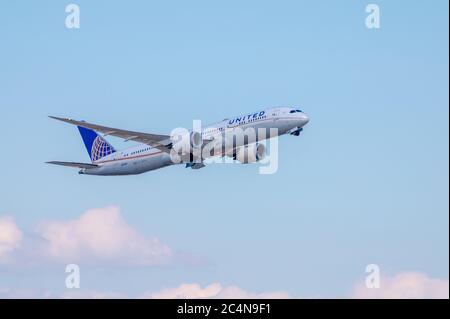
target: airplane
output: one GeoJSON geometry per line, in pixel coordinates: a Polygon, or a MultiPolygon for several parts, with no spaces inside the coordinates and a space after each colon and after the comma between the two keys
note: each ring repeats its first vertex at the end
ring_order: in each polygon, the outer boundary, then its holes
{"type": "Polygon", "coordinates": [[[190,130],[180,135],[164,135],[145,133],[119,129],[61,117],[49,116],[51,118],[77,126],[91,160],[91,163],[86,163],[51,161],[46,163],[81,169],[78,174],[107,176],[128,175],[140,174],[146,172],[177,164],[185,164],[187,168],[197,169],[205,167],[204,161],[208,158],[218,156],[228,156],[244,164],[257,162],[263,159],[266,153],[265,145],[260,142],[266,139],[286,134],[298,136],[309,121],[308,116],[302,111],[296,108],[288,107],[277,107],[243,115],[221,121],[197,130],[190,130]],[[134,141],[141,144],[121,150],[116,150],[104,137],[111,136],[122,138],[126,141],[134,141]],[[239,137],[242,132],[246,133],[252,129],[256,134],[245,134],[244,138],[239,137]]]}

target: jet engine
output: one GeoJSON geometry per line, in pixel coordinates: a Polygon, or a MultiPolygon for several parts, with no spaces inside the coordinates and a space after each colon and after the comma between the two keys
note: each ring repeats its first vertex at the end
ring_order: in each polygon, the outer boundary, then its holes
{"type": "Polygon", "coordinates": [[[202,145],[203,142],[201,133],[196,131],[183,131],[185,132],[176,133],[171,136],[171,141],[172,147],[177,153],[184,154],[190,154],[195,149],[199,149],[202,145]]]}
{"type": "Polygon", "coordinates": [[[263,144],[255,143],[253,144],[247,145],[239,147],[236,151],[235,158],[235,159],[244,164],[250,163],[254,163],[264,159],[264,158],[266,154],[266,148],[263,144]]]}

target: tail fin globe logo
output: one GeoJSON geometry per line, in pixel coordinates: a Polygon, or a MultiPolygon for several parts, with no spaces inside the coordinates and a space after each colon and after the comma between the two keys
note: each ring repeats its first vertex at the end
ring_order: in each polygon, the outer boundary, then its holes
{"type": "Polygon", "coordinates": [[[104,138],[99,135],[93,130],[81,127],[78,127],[80,133],[84,143],[87,151],[90,157],[92,162],[94,162],[117,151],[109,144],[104,138]]]}
{"type": "Polygon", "coordinates": [[[94,141],[92,146],[91,153],[91,159],[92,161],[96,161],[100,159],[105,156],[112,154],[114,151],[113,147],[106,142],[101,136],[97,136],[94,141]]]}

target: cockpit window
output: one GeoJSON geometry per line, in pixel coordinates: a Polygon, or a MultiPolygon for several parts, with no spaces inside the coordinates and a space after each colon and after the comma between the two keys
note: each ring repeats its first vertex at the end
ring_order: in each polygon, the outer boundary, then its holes
{"type": "Polygon", "coordinates": [[[290,113],[295,113],[297,111],[295,110],[291,110],[290,113]]]}
{"type": "Polygon", "coordinates": [[[300,110],[291,110],[290,113],[296,113],[297,112],[302,113],[302,111],[300,110]]]}

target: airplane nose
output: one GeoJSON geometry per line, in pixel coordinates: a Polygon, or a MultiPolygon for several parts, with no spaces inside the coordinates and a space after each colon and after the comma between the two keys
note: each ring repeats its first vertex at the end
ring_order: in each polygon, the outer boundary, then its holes
{"type": "Polygon", "coordinates": [[[302,114],[302,121],[304,124],[305,125],[309,122],[309,118],[306,114],[302,114]]]}

